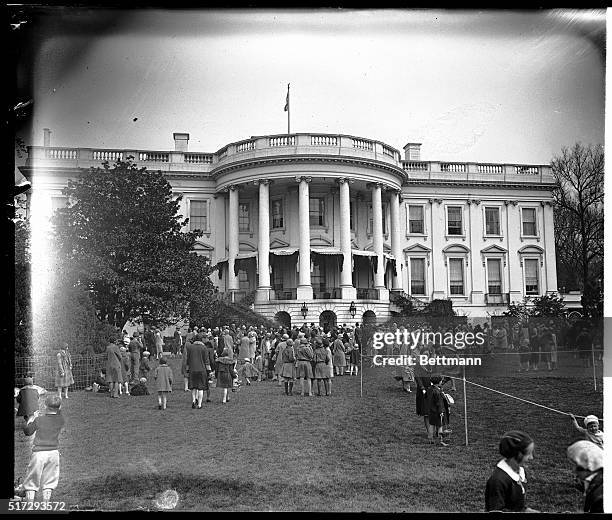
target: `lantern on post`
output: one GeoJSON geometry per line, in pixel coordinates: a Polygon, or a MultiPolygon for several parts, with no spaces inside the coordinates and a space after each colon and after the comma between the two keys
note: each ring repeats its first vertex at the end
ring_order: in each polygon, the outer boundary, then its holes
{"type": "Polygon", "coordinates": [[[301,308],[301,312],[304,319],[306,319],[306,317],[308,313],[308,308],[305,302],[304,302],[301,308]]]}
{"type": "Polygon", "coordinates": [[[357,310],[354,301],[352,301],[349,308],[349,312],[352,318],[354,318],[356,314],[357,310]]]}

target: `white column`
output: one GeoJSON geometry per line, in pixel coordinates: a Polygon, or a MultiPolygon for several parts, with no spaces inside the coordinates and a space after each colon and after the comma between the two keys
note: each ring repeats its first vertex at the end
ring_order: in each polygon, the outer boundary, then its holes
{"type": "Polygon", "coordinates": [[[558,291],[557,283],[556,260],[555,262],[556,255],[554,233],[554,219],[552,203],[550,201],[542,202],[543,210],[543,219],[544,229],[542,234],[543,236],[545,253],[546,285],[547,294],[558,291]]]}
{"type": "Polygon", "coordinates": [[[234,276],[234,268],[236,257],[239,252],[239,223],[238,219],[239,213],[239,195],[238,186],[233,185],[229,187],[229,216],[228,239],[228,290],[239,290],[239,283],[238,276],[234,276]]]}
{"type": "Polygon", "coordinates": [[[258,240],[258,269],[259,273],[258,280],[258,285],[256,293],[256,301],[268,301],[270,298],[270,280],[269,257],[270,244],[269,225],[269,180],[260,180],[259,182],[259,217],[258,240]]]}
{"type": "Polygon", "coordinates": [[[376,273],[374,274],[375,288],[379,290],[379,299],[383,300],[388,298],[388,291],[384,285],[384,272],[383,239],[382,199],[381,191],[383,186],[379,183],[375,183],[372,187],[373,232],[373,245],[374,251],[377,255],[378,263],[378,267],[376,273]]]}
{"type": "Polygon", "coordinates": [[[299,208],[298,214],[299,222],[299,273],[297,291],[297,300],[310,300],[314,297],[311,282],[310,237],[309,210],[309,184],[311,181],[311,177],[296,177],[296,181],[299,182],[298,204],[299,208]]]}
{"type": "Polygon", "coordinates": [[[340,223],[341,249],[343,253],[343,261],[341,275],[341,298],[347,300],[356,300],[356,290],[352,283],[352,253],[350,227],[350,194],[349,179],[345,178],[338,179],[340,187],[340,223]]]}
{"type": "Polygon", "coordinates": [[[392,253],[396,260],[396,269],[397,275],[393,277],[393,281],[392,288],[395,290],[401,290],[407,293],[407,287],[403,287],[404,276],[403,276],[405,268],[403,251],[401,245],[400,216],[400,190],[394,190],[391,194],[390,200],[391,222],[391,243],[392,253]]]}

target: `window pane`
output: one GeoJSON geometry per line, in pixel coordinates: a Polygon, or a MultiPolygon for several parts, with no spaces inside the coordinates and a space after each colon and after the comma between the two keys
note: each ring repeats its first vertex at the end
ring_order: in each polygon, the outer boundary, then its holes
{"type": "Polygon", "coordinates": [[[190,209],[190,229],[194,230],[198,229],[204,231],[208,230],[207,217],[207,210],[208,208],[207,201],[196,201],[192,200],[189,205],[190,209]]]}
{"type": "Polygon", "coordinates": [[[409,206],[409,233],[422,234],[424,233],[424,227],[423,206],[409,206]]]}
{"type": "Polygon", "coordinates": [[[488,288],[488,294],[501,294],[501,261],[498,259],[489,259],[487,262],[488,288]]]}
{"type": "Polygon", "coordinates": [[[448,207],[448,235],[462,235],[462,207],[448,207]]]}
{"type": "Polygon", "coordinates": [[[537,259],[527,259],[524,261],[525,275],[525,290],[526,294],[538,294],[539,282],[538,278],[539,272],[537,259]]]}
{"type": "Polygon", "coordinates": [[[273,200],[272,203],[272,225],[273,229],[279,228],[283,228],[284,224],[283,207],[282,200],[273,200]]]}
{"type": "Polygon", "coordinates": [[[246,271],[240,270],[239,273],[239,290],[244,291],[248,291],[250,287],[249,288],[249,283],[248,276],[246,271]]]}
{"type": "Polygon", "coordinates": [[[463,277],[463,259],[449,259],[450,295],[456,294],[460,295],[464,293],[463,284],[464,286],[463,277]]]}
{"type": "Polygon", "coordinates": [[[309,201],[309,215],[310,225],[315,226],[324,226],[324,199],[320,198],[311,198],[309,201]]]}
{"type": "Polygon", "coordinates": [[[244,232],[248,232],[250,229],[250,209],[248,203],[240,203],[239,206],[239,231],[244,232]]]}
{"type": "Polygon", "coordinates": [[[526,208],[522,210],[523,222],[523,235],[536,236],[536,208],[526,208]]]}
{"type": "Polygon", "coordinates": [[[487,235],[500,235],[499,209],[497,208],[485,208],[486,232],[487,235]]]}
{"type": "Polygon", "coordinates": [[[420,258],[414,258],[410,260],[411,290],[411,294],[418,295],[425,295],[425,282],[424,259],[420,258]]]}

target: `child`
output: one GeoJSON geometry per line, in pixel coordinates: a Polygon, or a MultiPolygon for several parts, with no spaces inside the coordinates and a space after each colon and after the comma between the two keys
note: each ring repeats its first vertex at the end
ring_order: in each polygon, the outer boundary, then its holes
{"type": "Polygon", "coordinates": [[[143,377],[141,378],[140,378],[139,382],[132,385],[131,392],[130,392],[132,396],[135,396],[150,395],[150,393],[146,385],[147,380],[145,380],[147,379],[143,377]]]}
{"type": "Polygon", "coordinates": [[[448,446],[443,439],[444,401],[443,393],[440,386],[442,379],[440,375],[431,376],[431,386],[427,389],[428,395],[428,401],[429,407],[428,412],[429,424],[428,439],[430,444],[434,444],[434,432],[439,437],[441,446],[448,446]]]}
{"type": "Polygon", "coordinates": [[[255,366],[259,373],[257,381],[260,382],[262,381],[262,377],[266,377],[263,373],[264,369],[263,359],[261,353],[258,351],[255,358],[255,366]]]}
{"type": "Polygon", "coordinates": [[[65,424],[64,419],[60,412],[62,400],[58,395],[54,394],[47,397],[46,402],[47,412],[40,417],[38,410],[34,412],[24,427],[25,435],[30,436],[36,433],[33,443],[32,455],[29,462],[23,484],[26,494],[26,500],[30,502],[34,501],[36,492],[42,489],[42,497],[45,502],[50,501],[52,491],[58,486],[60,468],[59,447],[59,435],[65,424]]]}
{"type": "Polygon", "coordinates": [[[19,393],[17,397],[17,402],[20,404],[16,414],[23,417],[26,423],[29,419],[39,407],[39,396],[46,394],[46,390],[38,386],[33,384],[33,377],[26,377],[24,381],[25,382],[25,386],[19,390],[19,393]]]}
{"type": "Polygon", "coordinates": [[[247,385],[251,385],[250,378],[260,376],[259,370],[251,363],[249,358],[245,358],[244,363],[241,368],[239,375],[245,378],[247,385]]]}
{"type": "Polygon", "coordinates": [[[121,364],[123,383],[119,383],[119,394],[121,395],[123,390],[129,396],[129,391],[130,369],[130,358],[125,346],[120,347],[121,355],[121,364]]]}
{"type": "Polygon", "coordinates": [[[106,371],[103,367],[99,372],[99,374],[96,378],[92,386],[94,392],[103,393],[109,392],[109,386],[106,380],[106,371]]]}
{"type": "Polygon", "coordinates": [[[159,360],[159,364],[155,371],[155,380],[157,381],[158,397],[158,408],[160,411],[163,407],[165,411],[167,404],[167,394],[172,391],[173,374],[171,369],[167,364],[167,360],[162,356],[159,360]]]}
{"type": "Polygon", "coordinates": [[[604,434],[599,428],[599,422],[598,418],[594,415],[588,415],[584,420],[584,428],[579,426],[574,415],[569,415],[572,419],[574,427],[581,433],[582,433],[585,439],[594,443],[603,449],[603,438],[604,434]]]}
{"type": "Polygon", "coordinates": [[[140,373],[139,371],[140,376],[148,379],[149,375],[149,373],[151,369],[149,361],[150,352],[144,350],[143,355],[143,356],[140,363],[140,373]]]}

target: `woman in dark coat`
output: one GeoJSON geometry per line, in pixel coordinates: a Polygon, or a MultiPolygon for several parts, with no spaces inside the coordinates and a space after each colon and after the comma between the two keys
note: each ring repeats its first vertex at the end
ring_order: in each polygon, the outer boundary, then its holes
{"type": "Polygon", "coordinates": [[[342,341],[339,337],[336,337],[333,346],[332,350],[333,354],[333,365],[337,376],[343,376],[346,364],[345,349],[344,345],[342,341]]]}
{"type": "MultiPolygon", "coordinates": [[[[417,362],[414,368],[414,372],[416,387],[416,414],[423,417],[426,431],[429,432],[429,404],[427,390],[431,385],[430,378],[430,373],[428,369],[417,362]]],[[[417,349],[414,350],[414,355],[418,361],[420,354],[425,354],[429,351],[425,349],[417,349]]]]}
{"type": "Polygon", "coordinates": [[[106,350],[107,357],[106,372],[106,380],[109,384],[111,398],[119,398],[119,385],[123,384],[122,369],[122,357],[118,344],[113,343],[109,343],[106,350]]]}
{"type": "Polygon", "coordinates": [[[229,402],[228,389],[233,387],[234,371],[234,367],[235,361],[231,351],[228,347],[224,347],[222,354],[217,360],[216,370],[217,380],[217,387],[223,389],[223,393],[222,402],[224,403],[229,402]]]}
{"type": "Polygon", "coordinates": [[[485,498],[485,511],[531,512],[538,512],[527,507],[525,498],[526,494],[524,484],[526,480],[523,466],[528,462],[533,459],[534,443],[530,436],[523,432],[515,430],[505,433],[500,442],[499,449],[500,453],[504,458],[499,461],[493,473],[486,483],[485,498]]]}
{"type": "Polygon", "coordinates": [[[67,399],[68,397],[68,387],[74,383],[74,380],[72,372],[72,363],[67,343],[63,343],[57,354],[57,370],[55,380],[56,387],[58,388],[58,395],[67,399]],[[65,397],[61,394],[63,389],[65,392],[65,397]]]}

